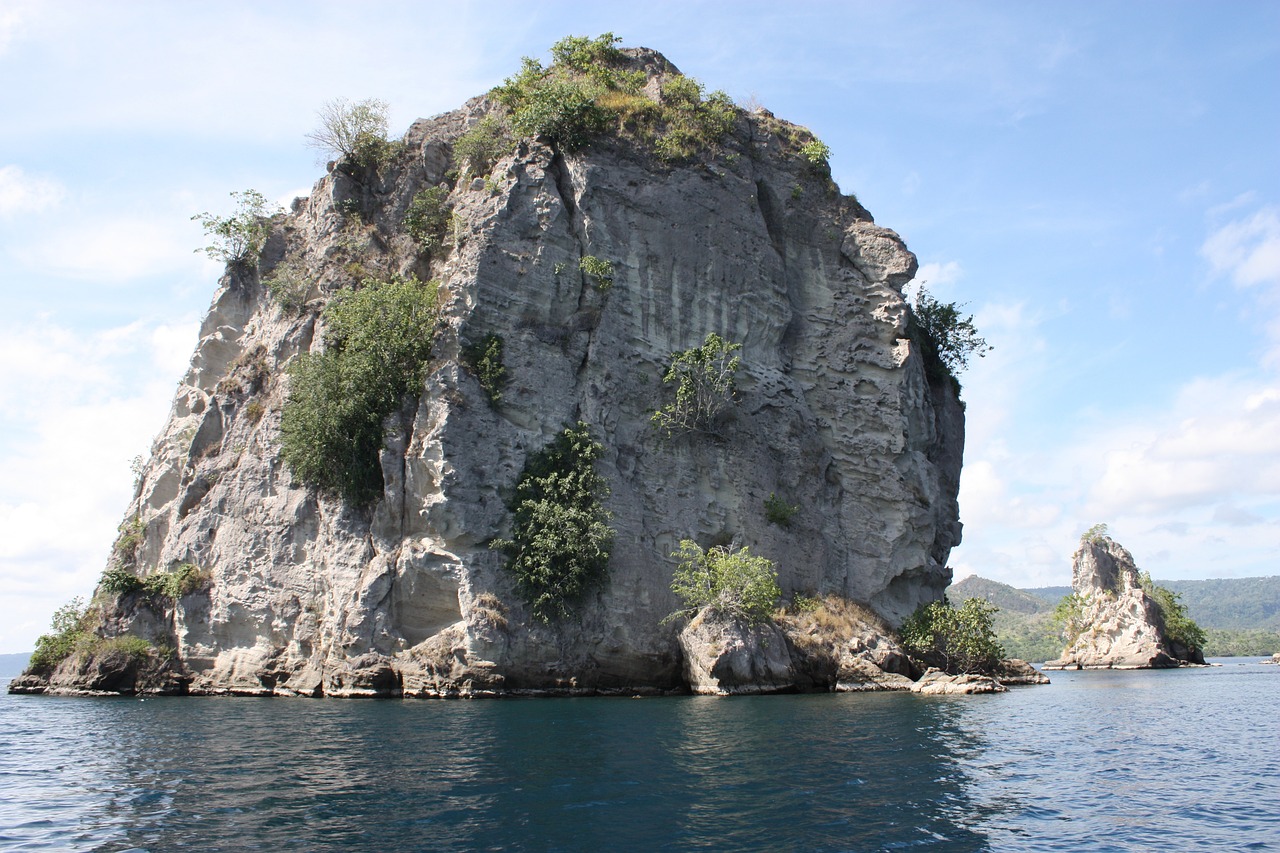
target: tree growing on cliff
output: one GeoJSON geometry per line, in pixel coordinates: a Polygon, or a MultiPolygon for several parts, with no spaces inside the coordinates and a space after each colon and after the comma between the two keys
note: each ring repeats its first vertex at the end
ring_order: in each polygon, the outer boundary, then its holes
{"type": "Polygon", "coordinates": [[[391,145],[387,139],[389,105],[384,101],[372,98],[352,103],[343,97],[328,102],[318,112],[320,127],[306,135],[310,145],[336,158],[346,157],[365,167],[381,165],[391,152],[391,145]]]}
{"type": "Polygon", "coordinates": [[[674,353],[671,364],[663,379],[664,383],[677,384],[675,400],[654,413],[650,421],[670,437],[676,433],[693,432],[717,435],[720,418],[735,398],[735,375],[741,364],[741,357],[735,354],[743,347],[741,343],[729,343],[713,332],[707,335],[702,346],[674,353]]]}
{"type": "Polygon", "coordinates": [[[281,428],[282,456],[294,475],[303,482],[338,493],[358,506],[372,502],[381,493],[382,477],[379,454],[384,442],[383,422],[406,394],[419,389],[431,349],[437,316],[437,285],[410,278],[383,282],[367,278],[359,290],[341,291],[325,308],[323,316],[326,327],[324,352],[300,355],[290,368],[289,394],[282,411],[281,428]]]}
{"type": "Polygon", "coordinates": [[[967,368],[971,357],[983,357],[993,348],[978,333],[973,323],[973,316],[963,317],[960,310],[963,306],[956,303],[944,303],[935,299],[923,285],[917,291],[912,307],[910,323],[919,333],[918,338],[928,370],[933,377],[955,379],[957,374],[967,368]]]}
{"type": "Polygon", "coordinates": [[[691,540],[681,540],[679,548],[672,556],[678,561],[671,585],[671,590],[680,597],[685,606],[668,617],[690,616],[707,606],[717,614],[754,623],[765,622],[772,615],[781,593],[772,561],[762,556],[753,556],[747,546],[736,550],[721,546],[705,550],[691,540]]]}
{"type": "Polygon", "coordinates": [[[603,453],[603,446],[592,438],[588,425],[581,422],[564,430],[548,447],[530,457],[515,490],[511,508],[514,515],[511,538],[495,540],[490,546],[508,555],[508,569],[515,575],[518,591],[539,620],[548,622],[568,616],[588,589],[605,578],[614,532],[609,523],[612,516],[602,504],[610,491],[606,480],[595,471],[594,463],[603,453]]]}
{"type": "Polygon", "coordinates": [[[251,189],[230,194],[236,203],[236,211],[229,216],[219,216],[206,212],[193,215],[191,219],[200,223],[211,243],[194,251],[206,253],[214,261],[236,265],[246,264],[251,260],[256,260],[263,247],[270,232],[270,219],[281,211],[269,203],[261,193],[251,189]]]}
{"type": "Polygon", "coordinates": [[[1157,605],[1164,623],[1165,635],[1168,640],[1193,652],[1203,651],[1207,639],[1205,631],[1190,617],[1180,595],[1165,587],[1156,585],[1148,572],[1144,571],[1138,576],[1141,586],[1157,605]]]}
{"type": "Polygon", "coordinates": [[[944,599],[920,606],[903,624],[899,632],[904,647],[910,655],[924,665],[936,667],[952,674],[991,672],[1004,656],[1004,651],[996,639],[991,619],[998,608],[980,598],[969,598],[958,609],[944,599]]]}

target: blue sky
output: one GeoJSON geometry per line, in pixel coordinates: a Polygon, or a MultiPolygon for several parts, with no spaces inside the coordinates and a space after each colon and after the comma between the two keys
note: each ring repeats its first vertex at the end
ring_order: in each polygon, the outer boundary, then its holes
{"type": "Polygon", "coordinates": [[[994,351],[963,375],[969,432],[960,504],[966,539],[950,560],[954,569],[1024,586],[1070,583],[1070,555],[1082,530],[1103,521],[1157,579],[1280,574],[1280,5],[1273,2],[808,3],[648,3],[626,12],[602,3],[85,3],[0,0],[0,382],[0,652],[27,651],[57,605],[92,591],[132,492],[129,465],[162,426],[220,270],[194,250],[204,241],[192,213],[230,211],[229,192],[251,187],[285,203],[323,174],[305,138],[321,105],[334,98],[380,97],[391,104],[394,132],[490,88],[563,35],[615,32],[628,44],[657,48],[687,74],[811,129],[831,147],[833,175],[917,253],[930,288],[942,299],[965,302],[994,351]]]}

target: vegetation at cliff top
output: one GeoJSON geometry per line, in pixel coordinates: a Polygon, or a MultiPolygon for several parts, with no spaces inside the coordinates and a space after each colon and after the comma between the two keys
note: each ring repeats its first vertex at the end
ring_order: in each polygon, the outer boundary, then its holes
{"type": "Polygon", "coordinates": [[[518,592],[529,605],[535,617],[545,622],[567,617],[589,589],[605,579],[614,532],[610,525],[611,515],[602,505],[610,490],[605,479],[595,471],[594,463],[603,453],[603,447],[592,438],[588,424],[580,423],[561,432],[547,447],[529,457],[509,507],[514,515],[511,539],[494,541],[491,547],[504,551],[508,557],[507,568],[515,575],[518,592]]]}
{"type": "Polygon", "coordinates": [[[230,194],[237,204],[235,213],[224,217],[205,212],[193,215],[191,219],[200,223],[211,243],[194,251],[203,252],[215,261],[232,264],[246,264],[251,260],[256,260],[270,232],[270,219],[281,211],[270,204],[262,194],[251,189],[230,194]]]}
{"type": "Polygon", "coordinates": [[[714,333],[708,333],[702,346],[672,354],[672,363],[663,378],[664,383],[677,383],[675,400],[654,413],[650,421],[669,436],[686,431],[717,435],[721,417],[735,398],[735,375],[741,364],[741,357],[735,354],[743,347],[741,343],[729,343],[714,333]]]}
{"type": "Polygon", "coordinates": [[[395,152],[396,146],[387,139],[389,105],[383,100],[370,98],[353,103],[342,97],[325,104],[318,113],[320,127],[306,135],[310,145],[337,159],[348,158],[360,167],[377,167],[386,162],[395,152]]]}
{"type": "MultiPolygon", "coordinates": [[[[661,158],[672,161],[683,159],[716,144],[731,130],[738,111],[729,97],[719,90],[703,98],[703,84],[679,74],[667,79],[656,102],[642,91],[647,79],[643,71],[625,69],[626,56],[615,46],[621,39],[608,32],[595,38],[568,36],[552,46],[553,65],[545,67],[537,60],[525,56],[521,71],[490,93],[507,110],[509,128],[519,136],[543,137],[570,152],[583,147],[611,130],[650,145],[661,158]]],[[[494,141],[505,138],[505,132],[492,123],[480,135],[468,139],[468,147],[483,140],[494,141]]],[[[491,161],[494,149],[486,144],[484,159],[491,161]]]]}
{"type": "Polygon", "coordinates": [[[437,284],[413,279],[365,280],[360,288],[341,292],[324,308],[324,351],[300,355],[290,368],[289,393],[281,415],[282,456],[296,478],[307,484],[338,493],[356,505],[368,505],[382,493],[382,474],[379,455],[384,443],[384,421],[399,405],[406,394],[418,390],[424,380],[437,320],[437,284]]]}
{"type": "Polygon", "coordinates": [[[915,659],[928,666],[933,666],[953,674],[990,672],[1006,654],[996,639],[992,625],[992,617],[997,608],[982,599],[970,598],[957,609],[944,599],[919,607],[903,624],[899,632],[905,650],[915,659]]]}
{"type": "Polygon", "coordinates": [[[762,556],[753,556],[747,546],[737,549],[719,546],[704,550],[696,542],[687,539],[681,541],[678,549],[672,556],[678,560],[670,588],[682,599],[685,606],[666,617],[692,616],[706,606],[719,615],[743,620],[753,624],[766,621],[772,616],[781,593],[772,561],[762,556]]]}

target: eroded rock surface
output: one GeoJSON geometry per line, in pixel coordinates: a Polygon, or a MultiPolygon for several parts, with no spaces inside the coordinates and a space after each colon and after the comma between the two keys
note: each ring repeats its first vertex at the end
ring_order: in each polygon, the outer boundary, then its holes
{"type": "MultiPolygon", "coordinates": [[[[229,267],[214,297],[195,352],[125,517],[142,532],[129,568],[141,578],[189,562],[210,575],[207,587],[168,603],[106,595],[101,635],[133,634],[172,648],[188,691],[314,696],[477,695],[526,690],[676,689],[685,684],[775,684],[780,658],[758,672],[700,655],[663,618],[679,606],[670,589],[676,543],[739,541],[775,561],[784,593],[834,594],[866,603],[890,626],[941,594],[950,578],[946,557],[961,538],[956,499],[963,444],[963,409],[949,382],[931,382],[908,332],[902,288],[917,269],[913,254],[798,151],[808,133],[763,111],[738,113],[731,134],[691,162],[667,164],[631,141],[609,138],[572,153],[535,138],[520,140],[485,173],[450,173],[452,145],[494,105],[480,97],[456,111],[414,123],[396,160],[375,173],[339,163],[276,224],[257,268],[229,267]],[[322,309],[334,294],[368,276],[412,275],[441,281],[442,318],[429,374],[416,398],[386,420],[382,497],[368,510],[297,482],[281,459],[279,431],[291,360],[322,347],[322,309]],[[576,421],[585,421],[606,449],[596,468],[610,484],[615,537],[607,582],[593,590],[571,618],[547,625],[532,619],[491,540],[509,534],[508,498],[527,458],[576,421]],[[649,419],[673,394],[661,381],[673,353],[701,344],[711,331],[742,346],[737,399],[717,438],[661,435],[649,419]],[[407,235],[402,218],[416,192],[445,187],[452,218],[443,248],[425,253],[407,235]],[[460,357],[463,347],[488,335],[501,337],[508,381],[496,406],[460,357]],[[287,268],[302,270],[302,308],[284,307],[263,283],[287,268]],[[774,493],[799,510],[786,526],[766,522],[763,502],[774,493]],[[614,264],[608,289],[578,268],[588,255],[614,264]]],[[[890,653],[866,637],[835,651],[804,679],[845,689],[906,679],[890,653]]],[[[650,51],[631,56],[656,81],[676,70],[650,51]]],[[[93,678],[60,669],[52,682],[73,685],[93,678]]]]}
{"type": "Polygon", "coordinates": [[[1160,608],[1142,586],[1139,571],[1130,552],[1109,537],[1104,535],[1084,539],[1073,557],[1073,593],[1080,601],[1079,613],[1074,617],[1076,636],[1059,658],[1044,664],[1045,669],[1120,669],[1163,668],[1205,663],[1202,654],[1179,646],[1167,637],[1160,608]]]}

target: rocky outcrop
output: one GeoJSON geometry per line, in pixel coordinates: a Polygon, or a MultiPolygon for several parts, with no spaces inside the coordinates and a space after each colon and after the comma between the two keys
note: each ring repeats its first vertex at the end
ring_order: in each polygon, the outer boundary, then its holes
{"type": "MultiPolygon", "coordinates": [[[[746,671],[730,649],[766,638],[722,633],[685,637],[663,619],[679,606],[670,590],[675,545],[686,537],[706,545],[737,540],[775,561],[783,591],[831,594],[866,603],[889,626],[940,595],[950,579],[946,557],[961,538],[956,498],[963,445],[963,409],[950,382],[931,380],[909,335],[903,289],[917,262],[895,233],[876,224],[854,197],[839,194],[824,166],[800,155],[809,133],[764,111],[737,111],[727,136],[688,161],[666,162],[631,138],[610,135],[574,152],[539,138],[516,139],[486,172],[450,163],[453,143],[496,106],[479,97],[456,111],[414,123],[394,159],[375,171],[340,162],[275,223],[257,266],[232,265],[221,280],[167,423],[154,443],[125,520],[139,535],[120,564],[142,579],[187,563],[208,574],[209,584],[174,600],[99,591],[100,636],[135,635],[172,649],[189,692],[353,696],[451,696],[550,690],[680,689],[687,680],[719,690],[779,683],[781,658],[746,671]],[[418,394],[385,420],[381,497],[369,508],[299,483],[281,457],[280,424],[293,360],[323,347],[323,307],[365,277],[411,276],[439,281],[441,319],[428,372],[418,394]],[[605,448],[596,470],[608,481],[614,538],[607,581],[591,589],[571,617],[547,624],[533,619],[492,541],[510,533],[508,501],[525,462],[564,428],[581,420],[605,448]],[[673,353],[699,345],[711,332],[742,346],[736,400],[715,436],[664,436],[649,419],[673,394],[661,381],[673,353]],[[408,235],[403,220],[416,193],[442,187],[451,218],[442,245],[427,252],[408,235]],[[469,344],[500,338],[507,381],[495,403],[463,356],[469,344]],[[767,523],[764,502],[773,494],[799,509],[786,525],[767,523]],[[579,267],[587,256],[613,265],[609,287],[579,267]],[[266,282],[294,281],[297,310],[273,295],[266,282]],[[721,658],[702,653],[720,641],[721,658]]],[[[877,640],[850,636],[801,679],[851,689],[898,673],[877,640]]],[[[647,93],[677,71],[653,52],[632,50],[630,62],[650,75],[647,93]]],[[[88,683],[66,664],[53,683],[88,683]]],[[[778,657],[793,646],[771,634],[778,657]]]]}
{"type": "Polygon", "coordinates": [[[1201,652],[1182,647],[1168,637],[1160,607],[1144,588],[1139,571],[1130,553],[1107,535],[1096,535],[1083,539],[1073,558],[1073,591],[1077,610],[1069,618],[1068,629],[1074,637],[1058,659],[1046,662],[1045,669],[1119,669],[1164,668],[1205,663],[1201,652]]]}
{"type": "Polygon", "coordinates": [[[990,676],[975,674],[949,674],[935,668],[929,668],[910,688],[912,692],[922,695],[960,695],[985,694],[1006,692],[1007,688],[998,680],[990,676]]]}
{"type": "Polygon", "coordinates": [[[679,641],[682,654],[684,677],[693,694],[722,695],[794,692],[796,687],[792,674],[792,664],[783,631],[773,622],[749,623],[740,620],[719,618],[712,611],[704,609],[680,632],[679,641]]]}

